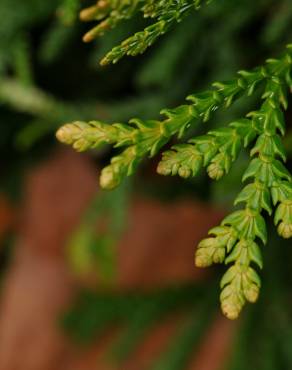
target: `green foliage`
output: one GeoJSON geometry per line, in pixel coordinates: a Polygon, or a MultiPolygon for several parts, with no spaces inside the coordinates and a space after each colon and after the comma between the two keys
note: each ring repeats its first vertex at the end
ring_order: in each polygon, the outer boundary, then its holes
{"type": "Polygon", "coordinates": [[[200,283],[200,286],[188,285],[158,289],[144,293],[128,293],[123,295],[110,293],[96,293],[84,292],[79,297],[74,307],[64,316],[63,325],[72,335],[76,341],[85,343],[102,337],[113,324],[122,324],[122,327],[112,345],[108,356],[112,358],[112,362],[117,363],[123,366],[123,361],[137,349],[139,345],[149,334],[153,328],[169,319],[173,320],[174,315],[179,313],[180,317],[174,338],[170,338],[169,344],[148,368],[152,370],[178,370],[186,366],[193,354],[194,349],[198,348],[201,339],[212,323],[214,318],[214,293],[207,284],[203,287],[200,283]]]}
{"type": "MultiPolygon", "coordinates": [[[[142,117],[155,111],[157,107],[172,104],[188,90],[202,71],[207,72],[197,84],[229,75],[238,65],[240,57],[248,64],[258,58],[257,50],[243,50],[251,54],[246,59],[237,46],[238,36],[252,21],[261,19],[263,24],[259,29],[259,42],[265,53],[273,51],[281,44],[291,39],[291,24],[292,10],[290,0],[276,2],[272,0],[235,2],[224,0],[203,7],[191,18],[192,10],[209,2],[189,0],[173,1],[168,0],[158,1],[101,0],[80,13],[83,21],[97,21],[98,25],[84,37],[86,41],[106,33],[97,51],[92,47],[89,58],[93,60],[131,31],[134,35],[112,50],[103,60],[104,64],[117,61],[125,54],[134,55],[142,52],[164,33],[172,28],[168,38],[162,38],[149,59],[143,60],[137,68],[133,84],[139,92],[136,99],[127,97],[120,102],[99,103],[97,112],[96,96],[88,104],[89,88],[83,96],[70,96],[71,87],[64,98],[56,86],[43,84],[36,71],[41,70],[45,64],[53,66],[54,75],[58,70],[56,62],[69,48],[80,4],[78,0],[57,0],[45,3],[39,0],[19,1],[3,0],[0,5],[3,21],[0,27],[0,99],[5,111],[1,119],[6,123],[6,115],[17,114],[22,117],[24,128],[15,137],[22,149],[54,129],[59,121],[69,121],[79,117],[80,121],[64,126],[58,133],[59,139],[81,151],[98,147],[103,143],[126,149],[113,158],[110,165],[105,167],[101,176],[102,187],[110,189],[120,184],[124,177],[131,175],[146,156],[154,156],[177,135],[181,139],[185,133],[190,139],[163,152],[157,171],[163,175],[178,175],[184,179],[197,175],[204,166],[210,178],[216,180],[223,179],[234,167],[244,148],[251,148],[250,159],[243,179],[247,184],[236,198],[236,205],[243,204],[243,208],[224,219],[223,224],[211,230],[210,237],[200,243],[196,256],[196,264],[202,266],[225,262],[232,265],[222,282],[222,306],[228,317],[236,317],[245,301],[253,301],[257,298],[260,282],[255,269],[263,266],[259,244],[266,241],[265,213],[272,215],[279,234],[285,238],[291,238],[291,175],[284,164],[287,153],[291,153],[291,134],[284,137],[285,129],[283,113],[288,103],[288,91],[291,86],[291,46],[282,58],[268,61],[265,65],[250,71],[240,72],[233,80],[216,84],[209,90],[190,96],[187,103],[177,108],[163,110],[164,119],[160,120],[133,119],[127,124],[118,122],[110,125],[100,121],[85,121],[96,115],[112,120],[117,116],[121,120],[128,119],[129,113],[142,117]],[[257,99],[262,92],[262,105],[255,111],[243,117],[242,112],[245,102],[238,106],[237,102],[244,102],[243,96],[249,96],[250,107],[257,99]],[[193,137],[199,121],[210,122],[211,127],[205,135],[193,137]],[[213,122],[218,116],[230,122],[224,129],[213,122]],[[215,32],[218,20],[224,16],[229,20],[220,24],[220,32],[215,32]],[[36,56],[30,51],[36,43],[40,47],[36,56]],[[139,28],[153,21],[144,31],[134,32],[139,28]],[[38,28],[44,23],[48,24],[46,31],[38,28]],[[139,14],[146,18],[144,23],[139,22],[139,14]],[[106,32],[118,26],[117,32],[106,32]],[[206,58],[215,52],[214,59],[206,58]]],[[[6,124],[1,140],[5,142],[10,125],[6,124]]],[[[83,75],[78,81],[78,95],[82,91],[83,75]]],[[[129,74],[125,73],[122,84],[129,79],[129,74]]],[[[16,120],[12,115],[7,122],[16,120]]],[[[105,92],[101,89],[99,100],[105,92]]],[[[113,80],[120,76],[118,71],[113,80]]]]}
{"type": "Polygon", "coordinates": [[[80,15],[81,19],[85,21],[90,21],[95,20],[99,21],[98,25],[92,29],[84,36],[83,41],[88,42],[101,35],[106,31],[115,27],[119,22],[129,19],[136,13],[140,11],[145,18],[150,18],[156,20],[153,24],[147,27],[142,31],[136,33],[132,36],[125,40],[118,46],[114,48],[102,59],[101,64],[104,65],[118,62],[123,56],[128,55],[134,56],[144,52],[150,46],[162,35],[168,31],[174,24],[179,22],[193,9],[198,9],[205,0],[161,0],[157,1],[153,0],[98,0],[95,5],[83,10],[80,15]]]}
{"type": "MultiPolygon", "coordinates": [[[[195,176],[203,166],[207,168],[207,173],[211,179],[218,180],[228,173],[233,163],[237,158],[242,148],[252,147],[250,154],[251,160],[243,176],[243,182],[249,181],[235,200],[235,204],[243,203],[244,207],[225,218],[220,226],[210,231],[210,237],[199,244],[196,254],[196,266],[205,267],[215,263],[232,264],[221,280],[221,303],[224,314],[231,319],[237,318],[245,302],[255,302],[258,298],[261,282],[255,267],[263,267],[259,242],[267,243],[267,232],[263,212],[266,211],[270,216],[275,211],[274,219],[279,235],[285,238],[292,237],[292,191],[291,176],[284,164],[286,156],[282,138],[286,132],[283,112],[288,106],[288,92],[292,90],[292,45],[289,45],[285,54],[281,58],[267,60],[265,65],[249,71],[240,71],[237,77],[226,82],[215,82],[212,89],[188,97],[189,103],[173,109],[166,109],[161,112],[166,118],[162,120],[151,120],[131,119],[128,124],[116,123],[112,125],[97,121],[69,123],[56,132],[58,139],[65,144],[72,145],[78,152],[99,147],[104,144],[111,144],[117,147],[127,147],[122,153],[112,158],[110,165],[103,169],[100,180],[101,186],[106,189],[111,189],[119,185],[123,178],[132,174],[145,156],[153,157],[176,134],[180,139],[188,128],[192,127],[200,121],[207,122],[218,109],[227,108],[244,95],[251,96],[259,89],[263,88],[261,107],[256,111],[249,112],[246,117],[231,122],[228,127],[215,129],[202,136],[191,139],[185,144],[179,144],[163,153],[162,158],[158,166],[158,173],[164,175],[178,175],[184,178],[195,176]]],[[[141,52],[145,43],[141,38],[141,52]]]]}
{"type": "Polygon", "coordinates": [[[103,196],[98,192],[92,201],[80,225],[73,233],[68,244],[68,256],[73,272],[78,276],[86,275],[90,273],[95,274],[98,270],[98,276],[102,283],[107,286],[111,284],[115,279],[116,275],[116,246],[124,230],[127,217],[128,199],[130,188],[129,183],[126,182],[114,191],[103,196]],[[98,229],[98,225],[103,227],[98,229]]]}
{"type": "MultiPolygon", "coordinates": [[[[100,30],[106,34],[99,40],[85,47],[78,41],[86,25],[76,22],[81,0],[1,0],[0,49],[0,97],[2,190],[14,197],[19,195],[28,166],[41,160],[55,142],[52,134],[61,122],[69,122],[77,118],[84,123],[95,117],[108,122],[126,122],[130,117],[155,118],[161,107],[176,106],[189,91],[203,89],[211,81],[228,79],[241,66],[247,67],[260,63],[266,55],[277,55],[282,46],[292,40],[292,0],[226,0],[214,1],[208,6],[202,6],[199,12],[191,11],[179,24],[175,20],[166,37],[161,37],[152,46],[152,50],[135,60],[127,60],[117,67],[96,68],[96,60],[102,58],[113,46],[158,20],[158,16],[143,19],[142,0],[133,11],[128,8],[121,18],[119,14],[111,11],[102,19],[92,19],[98,25],[112,22],[111,30],[100,30]]],[[[270,187],[256,179],[258,162],[240,195],[241,177],[252,159],[263,158],[259,153],[269,146],[279,162],[283,162],[285,152],[290,160],[284,165],[291,169],[292,147],[291,110],[284,114],[287,124],[285,136],[278,130],[276,135],[264,135],[254,116],[244,116],[250,110],[262,110],[257,104],[266,84],[272,77],[260,75],[254,91],[247,99],[248,89],[240,89],[229,109],[210,109],[207,126],[197,124],[201,119],[195,118],[190,121],[190,128],[179,145],[174,137],[167,137],[173,147],[164,152],[158,169],[189,178],[185,181],[149,178],[148,171],[141,172],[135,180],[135,195],[142,190],[162,199],[176,199],[181,196],[198,198],[229,207],[231,201],[237,198],[237,203],[256,211],[251,232],[257,235],[255,240],[238,239],[244,221],[238,226],[236,222],[212,228],[210,237],[201,242],[196,258],[200,264],[222,263],[227,261],[232,269],[223,281],[234,296],[235,305],[257,295],[259,283],[257,272],[264,264],[264,269],[260,273],[263,282],[260,299],[256,305],[251,305],[242,315],[236,341],[232,341],[232,358],[230,370],[292,368],[291,334],[292,318],[290,290],[292,282],[290,267],[292,262],[291,239],[284,240],[276,235],[276,229],[285,236],[291,235],[290,219],[291,181],[284,178],[270,187]],[[265,240],[265,232],[261,231],[259,214],[264,217],[269,233],[264,255],[260,251],[260,236],[265,240]],[[208,182],[207,176],[193,177],[204,167],[213,179],[228,174],[217,181],[208,182]],[[243,273],[236,268],[249,260],[250,264],[243,273]],[[271,211],[277,227],[273,228],[268,215],[271,211]],[[250,155],[244,147],[253,149],[254,145],[259,147],[250,155]],[[223,122],[230,123],[222,129],[223,122]],[[279,143],[280,137],[285,149],[279,143]]],[[[216,304],[205,296],[217,292],[217,286],[199,281],[197,286],[186,287],[180,284],[175,288],[136,294],[98,291],[86,296],[80,304],[73,304],[65,320],[69,333],[81,340],[95,342],[95,337],[118,323],[123,327],[111,353],[119,362],[131,355],[154,327],[182,307],[190,316],[170,339],[171,343],[155,361],[155,368],[182,370],[188,359],[197,348],[198,340],[204,340],[216,304]]],[[[68,244],[70,267],[77,273],[81,274],[92,269],[107,282],[114,274],[115,246],[125,220],[124,184],[114,192],[101,193],[92,203],[68,244]],[[104,215],[109,222],[104,233],[104,215]]],[[[120,142],[131,132],[141,130],[135,125],[121,124],[130,130],[111,130],[109,125],[94,121],[102,129],[120,142]]],[[[93,154],[99,168],[112,152],[107,147],[93,154]]],[[[4,244],[1,254],[12,255],[4,244]]],[[[120,0],[112,5],[128,5],[120,0]]],[[[219,270],[209,280],[217,279],[219,270]]],[[[270,64],[263,69],[272,72],[270,64]]],[[[204,101],[212,107],[212,99],[204,101]]],[[[236,80],[247,77],[238,74],[236,80]]],[[[147,151],[137,163],[151,152],[147,151]]],[[[202,111],[202,117],[207,110],[207,105],[202,111]]],[[[212,91],[217,93],[218,85],[212,91]]]]}

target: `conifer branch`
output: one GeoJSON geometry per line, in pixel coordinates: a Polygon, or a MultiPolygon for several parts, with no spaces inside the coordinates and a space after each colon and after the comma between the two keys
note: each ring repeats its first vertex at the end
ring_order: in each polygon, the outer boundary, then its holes
{"type": "Polygon", "coordinates": [[[131,175],[145,156],[154,156],[175,135],[182,136],[186,129],[200,121],[207,122],[219,108],[228,108],[236,100],[245,95],[251,95],[264,83],[263,101],[259,110],[250,113],[245,117],[230,123],[227,127],[210,131],[206,135],[194,138],[187,143],[177,145],[162,154],[162,159],[158,166],[158,173],[165,175],[178,175],[184,178],[195,176],[202,167],[206,167],[209,177],[217,180],[229,172],[241,149],[252,145],[250,163],[243,176],[243,182],[249,181],[235,200],[235,204],[244,204],[243,208],[232,213],[224,219],[220,226],[213,228],[210,232],[210,237],[201,241],[196,252],[195,262],[197,266],[204,267],[217,263],[232,264],[223,277],[221,283],[221,303],[224,314],[231,319],[237,318],[246,301],[253,302],[257,300],[261,284],[256,267],[261,269],[263,265],[259,243],[267,244],[267,232],[264,217],[265,210],[270,216],[275,211],[274,219],[279,235],[285,238],[292,238],[292,176],[285,166],[286,155],[282,139],[285,134],[285,123],[283,111],[288,107],[288,93],[292,91],[292,45],[289,45],[283,57],[278,59],[269,59],[264,66],[255,68],[251,71],[242,71],[232,80],[221,83],[214,83],[212,89],[199,94],[192,95],[187,98],[190,103],[160,112],[167,117],[163,120],[148,120],[132,119],[128,124],[116,123],[112,125],[97,121],[68,123],[57,132],[58,139],[80,151],[97,148],[104,143],[126,148],[121,154],[112,158],[111,163],[102,170],[100,182],[103,188],[111,189],[118,185],[125,176],[131,175]]]}
{"type": "Polygon", "coordinates": [[[251,121],[258,132],[256,142],[251,152],[252,159],[249,166],[243,176],[243,181],[252,180],[242,191],[236,199],[234,204],[245,203],[245,208],[235,212],[225,218],[222,223],[221,227],[211,230],[212,237],[204,240],[199,245],[196,254],[196,265],[202,267],[208,266],[214,263],[233,263],[222,278],[221,283],[222,292],[220,297],[223,311],[226,316],[231,319],[237,318],[245,302],[256,302],[261,284],[260,279],[253,265],[262,268],[263,263],[258,242],[267,243],[266,225],[263,216],[263,211],[267,211],[270,216],[273,212],[272,201],[274,206],[278,205],[275,215],[275,222],[278,227],[278,233],[285,238],[291,237],[292,223],[291,203],[292,199],[291,189],[292,183],[292,176],[283,164],[286,158],[281,136],[285,134],[284,119],[282,108],[287,109],[286,91],[287,85],[280,79],[284,77],[283,71],[277,77],[273,76],[267,83],[264,95],[264,103],[259,111],[250,113],[251,121]]]}
{"type": "MultiPolygon", "coordinates": [[[[154,156],[176,133],[180,138],[186,129],[200,121],[207,122],[219,108],[228,108],[233,102],[244,94],[251,95],[261,82],[266,80],[270,77],[282,73],[282,69],[286,73],[285,81],[291,85],[289,72],[291,59],[291,46],[283,58],[267,62],[266,66],[256,68],[251,71],[241,71],[235,79],[222,83],[213,83],[213,89],[198,94],[190,95],[187,99],[191,104],[186,104],[173,109],[166,109],[161,112],[166,118],[162,120],[148,120],[132,119],[128,124],[118,123],[111,125],[98,121],[68,123],[58,130],[57,137],[61,142],[73,146],[76,150],[81,151],[100,147],[104,143],[111,144],[117,147],[129,146],[120,156],[113,158],[112,164],[104,169],[101,176],[101,182],[104,188],[112,188],[120,183],[124,177],[132,174],[135,167],[145,156],[154,156]],[[110,178],[107,174],[107,182],[103,178],[104,171],[113,174],[110,178]]],[[[244,125],[242,126],[243,121],[231,124],[232,129],[227,130],[221,139],[225,140],[227,134],[238,132],[242,138],[245,134],[245,145],[249,140],[253,130],[244,125]]],[[[177,173],[169,167],[170,152],[166,152],[158,168],[160,174],[177,173]]],[[[213,132],[211,137],[220,145],[220,132],[213,132]],[[217,135],[217,140],[213,138],[217,135]]],[[[206,153],[207,158],[213,159],[212,155],[206,153]]],[[[179,155],[184,150],[179,145],[179,155]]],[[[174,161],[178,160],[176,164],[180,163],[180,158],[174,158],[174,161]]],[[[192,168],[185,168],[185,170],[192,172],[192,168]]],[[[231,147],[230,151],[238,150],[231,147]]],[[[219,156],[216,162],[220,162],[219,156]]],[[[236,153],[233,153],[234,159],[236,153]]]]}
{"type": "Polygon", "coordinates": [[[210,2],[210,0],[161,0],[157,1],[149,0],[99,0],[96,4],[81,11],[80,16],[81,20],[86,21],[91,21],[95,20],[99,21],[98,25],[87,32],[83,38],[84,42],[90,42],[108,30],[114,28],[120,22],[132,18],[136,12],[142,12],[144,18],[153,18],[155,22],[143,30],[136,33],[125,40],[119,45],[115,47],[101,60],[101,65],[105,65],[118,62],[123,56],[128,55],[134,56],[142,53],[158,39],[162,35],[166,33],[174,24],[179,22],[194,9],[199,9],[203,2],[210,2]]]}

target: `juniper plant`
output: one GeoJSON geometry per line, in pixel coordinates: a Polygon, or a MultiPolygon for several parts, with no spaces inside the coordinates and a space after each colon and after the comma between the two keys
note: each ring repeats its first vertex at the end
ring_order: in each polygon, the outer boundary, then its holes
{"type": "Polygon", "coordinates": [[[144,17],[154,19],[154,23],[125,40],[118,46],[114,48],[102,59],[101,64],[104,65],[117,62],[125,55],[129,55],[134,56],[145,51],[150,46],[162,35],[168,31],[174,24],[181,21],[183,17],[190,13],[192,9],[198,9],[205,0],[148,0],[99,0],[96,4],[83,10],[80,14],[82,21],[99,21],[99,24],[86,33],[83,39],[86,42],[90,42],[98,36],[103,34],[107,30],[115,27],[121,21],[131,18],[137,12],[142,12],[144,17]]]}
{"type": "MultiPolygon", "coordinates": [[[[58,130],[57,137],[61,142],[72,146],[79,152],[99,147],[104,144],[110,144],[118,148],[125,148],[121,153],[111,159],[111,163],[102,170],[100,182],[103,189],[112,189],[119,185],[125,177],[131,175],[145,156],[152,157],[161,151],[162,147],[176,134],[180,139],[188,128],[209,120],[217,110],[230,107],[234,102],[244,96],[252,96],[258,89],[263,89],[262,101],[258,110],[253,111],[221,128],[210,131],[205,135],[192,138],[186,143],[176,145],[162,153],[162,158],[156,171],[162,175],[177,175],[183,178],[193,177],[205,166],[210,179],[218,180],[227,174],[243,148],[250,148],[250,162],[242,178],[246,184],[235,200],[235,205],[243,204],[242,208],[230,214],[222,221],[221,225],[210,230],[209,237],[200,242],[196,251],[195,262],[198,267],[206,267],[218,262],[230,265],[221,282],[221,302],[223,313],[230,319],[237,318],[246,301],[255,302],[258,298],[261,282],[257,270],[263,267],[260,244],[267,244],[267,231],[264,212],[273,217],[279,235],[285,238],[292,238],[292,176],[285,166],[286,156],[282,140],[285,133],[284,111],[288,108],[288,95],[292,90],[292,45],[288,45],[286,51],[280,58],[267,60],[265,64],[249,71],[240,71],[232,80],[214,83],[211,89],[189,96],[186,104],[173,109],[165,109],[160,112],[165,117],[160,120],[151,120],[131,119],[128,124],[120,123],[109,124],[99,121],[83,122],[79,121],[67,124],[58,130]]],[[[176,0],[147,1],[99,0],[96,5],[82,12],[81,17],[86,20],[103,20],[84,37],[86,41],[102,33],[106,28],[114,27],[117,22],[132,16],[134,12],[141,11],[147,16],[157,19],[157,23],[132,37],[114,49],[103,59],[102,64],[118,61],[124,54],[134,55],[144,50],[175,21],[179,21],[185,13],[200,5],[201,1],[176,0]]]]}

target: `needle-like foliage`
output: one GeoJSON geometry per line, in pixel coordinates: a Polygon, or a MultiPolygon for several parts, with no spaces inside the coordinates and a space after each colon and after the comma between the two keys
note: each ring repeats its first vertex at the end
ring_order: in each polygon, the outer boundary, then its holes
{"type": "MultiPolygon", "coordinates": [[[[104,144],[110,144],[125,150],[111,159],[111,163],[102,170],[100,181],[101,186],[106,189],[112,189],[119,185],[126,176],[133,174],[139,164],[146,157],[152,157],[161,151],[162,147],[176,134],[180,139],[187,129],[203,122],[207,122],[219,109],[228,108],[237,100],[244,96],[250,96],[260,89],[263,91],[259,108],[223,127],[210,131],[205,135],[192,138],[186,143],[176,145],[163,153],[156,172],[162,175],[177,175],[183,178],[193,177],[205,166],[210,179],[218,180],[228,173],[243,148],[250,148],[250,162],[242,178],[245,185],[233,203],[244,205],[226,217],[219,226],[212,229],[209,237],[200,242],[196,252],[195,262],[198,267],[206,267],[216,263],[225,263],[230,266],[221,281],[221,303],[224,314],[231,319],[237,318],[246,301],[255,302],[258,298],[261,282],[257,270],[263,267],[260,244],[267,244],[267,231],[264,213],[273,216],[279,235],[285,238],[292,238],[292,177],[285,165],[286,155],[283,143],[285,132],[285,123],[284,112],[288,106],[288,95],[292,90],[292,45],[288,45],[287,50],[280,59],[268,59],[265,64],[250,71],[240,71],[232,80],[214,83],[211,89],[187,97],[188,103],[173,109],[165,109],[160,113],[165,117],[160,120],[151,120],[131,119],[128,124],[120,123],[109,124],[99,121],[82,122],[78,121],[64,125],[57,133],[57,137],[61,142],[73,146],[78,152],[99,147],[104,144]]],[[[117,1],[99,1],[95,7],[86,10],[82,17],[88,19],[105,19],[89,35],[94,36],[100,34],[103,28],[113,27],[120,20],[132,16],[134,12],[141,10],[147,15],[158,19],[153,29],[160,30],[153,39],[149,29],[137,34],[106,56],[105,62],[116,61],[125,54],[134,54],[144,51],[165,29],[156,25],[165,23],[165,19],[180,20],[185,10],[201,4],[197,1],[117,1]]]]}
{"type": "Polygon", "coordinates": [[[151,18],[154,22],[143,30],[136,33],[125,40],[119,45],[115,47],[102,59],[101,64],[104,65],[116,62],[126,55],[134,56],[144,52],[150,46],[162,35],[168,31],[171,27],[194,9],[198,9],[205,0],[110,0],[98,0],[96,4],[83,10],[80,14],[80,18],[84,21],[98,21],[97,25],[85,34],[83,40],[88,43],[108,30],[113,28],[120,22],[128,19],[138,12],[142,12],[144,18],[151,18]]]}

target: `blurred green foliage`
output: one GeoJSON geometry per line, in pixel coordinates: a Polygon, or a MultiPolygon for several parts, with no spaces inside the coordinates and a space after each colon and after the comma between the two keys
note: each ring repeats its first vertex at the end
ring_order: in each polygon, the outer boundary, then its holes
{"type": "MultiPolygon", "coordinates": [[[[213,1],[212,5],[204,7],[159,39],[155,45],[142,56],[130,59],[124,58],[118,66],[98,67],[97,60],[119,42],[148,24],[137,16],[119,26],[94,43],[85,46],[80,41],[87,27],[76,20],[80,3],[73,0],[25,0],[0,0],[0,106],[1,188],[14,197],[21,192],[24,172],[33,163],[41,159],[55,145],[54,130],[67,120],[95,118],[124,121],[135,115],[145,119],[157,117],[162,107],[171,107],[180,103],[186,95],[204,88],[213,81],[229,78],[238,70],[260,64],[267,57],[278,54],[292,38],[292,0],[231,0],[213,1]]],[[[114,322],[125,322],[125,331],[117,346],[116,358],[122,360],[132,351],[154,322],[166,316],[169,311],[184,308],[190,315],[190,319],[181,330],[173,345],[157,363],[157,370],[184,370],[184,365],[212,320],[211,311],[216,308],[214,283],[199,286],[183,287],[134,296],[114,295],[105,296],[99,292],[82,293],[80,300],[65,317],[65,326],[73,337],[89,342],[114,322]]],[[[292,368],[291,275],[291,251],[288,244],[274,237],[266,254],[263,291],[258,304],[247,309],[242,318],[230,369],[285,370],[292,368]]],[[[148,176],[142,170],[134,180],[136,191],[148,193],[167,200],[188,196],[200,197],[213,203],[229,206],[238,187],[248,157],[243,153],[229,177],[210,185],[205,176],[185,181],[167,180],[170,185],[167,191],[165,183],[148,176]]],[[[221,111],[209,124],[209,128],[215,128],[254,107],[255,99],[247,98],[228,111],[221,111]]],[[[88,212],[98,219],[105,207],[114,219],[112,225],[117,225],[110,201],[104,206],[98,202],[88,212]]],[[[101,163],[111,155],[110,148],[95,156],[96,162],[101,163]]],[[[92,230],[92,217],[85,216],[81,229],[92,230]]],[[[287,111],[288,133],[291,128],[291,111],[287,111]]],[[[286,145],[290,150],[291,132],[286,145]]],[[[201,133],[199,128],[188,136],[201,133]]],[[[118,236],[121,229],[113,227],[118,236]]],[[[121,192],[121,200],[125,199],[125,193],[121,192]]]]}

